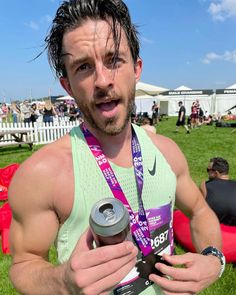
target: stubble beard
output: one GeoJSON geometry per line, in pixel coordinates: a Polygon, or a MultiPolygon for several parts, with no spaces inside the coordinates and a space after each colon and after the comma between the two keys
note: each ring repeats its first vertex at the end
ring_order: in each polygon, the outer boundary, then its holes
{"type": "Polygon", "coordinates": [[[124,129],[130,120],[131,115],[135,101],[135,89],[131,90],[128,96],[128,103],[126,108],[125,106],[125,113],[126,111],[123,121],[120,123],[118,123],[119,119],[119,115],[112,118],[109,118],[102,122],[99,121],[99,118],[94,118],[94,116],[92,112],[86,105],[82,104],[78,104],[79,109],[81,110],[84,116],[85,121],[94,129],[99,132],[105,135],[114,136],[120,134],[124,129]]]}

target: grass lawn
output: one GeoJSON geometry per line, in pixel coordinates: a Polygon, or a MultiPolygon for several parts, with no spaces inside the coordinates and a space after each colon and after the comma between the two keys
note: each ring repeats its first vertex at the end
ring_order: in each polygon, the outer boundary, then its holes
{"type": "MultiPolygon", "coordinates": [[[[157,127],[157,132],[173,139],[179,146],[185,155],[188,161],[191,175],[195,182],[199,185],[201,181],[207,177],[206,169],[209,159],[216,156],[220,156],[228,160],[231,168],[230,172],[231,178],[236,179],[236,132],[232,133],[231,134],[232,128],[216,128],[213,126],[205,126],[192,130],[190,134],[186,134],[184,129],[180,129],[179,133],[174,133],[176,118],[170,118],[167,120],[163,120],[157,127]]],[[[200,293],[203,295],[236,295],[236,272],[232,264],[228,264],[222,278],[213,285],[200,293]]],[[[27,146],[21,148],[13,147],[0,149],[0,168],[12,163],[21,163],[40,147],[35,147],[30,152],[27,146]]],[[[5,295],[9,295],[18,294],[12,286],[8,278],[8,270],[11,259],[9,255],[3,255],[0,250],[0,294],[5,295]]],[[[184,250],[178,244],[176,248],[177,253],[183,253],[184,250]]],[[[55,254],[52,249],[51,254],[54,258],[50,259],[55,262],[55,254]]]]}

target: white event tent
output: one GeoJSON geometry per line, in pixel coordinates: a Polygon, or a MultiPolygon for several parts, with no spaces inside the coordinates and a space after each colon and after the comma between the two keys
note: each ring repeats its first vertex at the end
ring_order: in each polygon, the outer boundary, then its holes
{"type": "Polygon", "coordinates": [[[68,95],[66,96],[59,97],[55,100],[58,101],[74,101],[74,98],[68,95]]]}
{"type": "Polygon", "coordinates": [[[167,91],[158,95],[157,99],[159,100],[160,108],[160,114],[164,113],[170,116],[176,116],[178,112],[179,108],[178,103],[180,101],[182,101],[186,109],[186,114],[190,116],[192,103],[198,99],[201,107],[204,113],[207,111],[208,114],[213,112],[214,108],[213,99],[214,95],[213,90],[210,89],[194,90],[185,86],[181,86],[177,88],[176,89],[167,91]]]}
{"type": "Polygon", "coordinates": [[[151,111],[153,103],[153,101],[157,101],[157,95],[168,90],[168,89],[150,84],[142,82],[138,82],[136,85],[135,99],[136,109],[136,113],[147,113],[151,116],[152,111],[151,111]]]}
{"type": "Polygon", "coordinates": [[[236,84],[234,84],[225,89],[216,89],[215,102],[215,112],[217,113],[226,114],[228,110],[231,110],[232,113],[236,113],[236,84]]]}

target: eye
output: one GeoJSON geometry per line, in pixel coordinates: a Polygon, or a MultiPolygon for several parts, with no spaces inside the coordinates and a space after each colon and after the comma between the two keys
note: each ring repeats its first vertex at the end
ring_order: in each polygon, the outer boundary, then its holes
{"type": "Polygon", "coordinates": [[[109,68],[117,68],[121,66],[124,62],[123,59],[118,56],[119,57],[114,57],[114,56],[110,58],[109,58],[106,63],[106,66],[109,68]]]}
{"type": "Polygon", "coordinates": [[[77,68],[77,72],[84,72],[92,69],[92,67],[89,63],[85,63],[81,65],[77,68]]]}

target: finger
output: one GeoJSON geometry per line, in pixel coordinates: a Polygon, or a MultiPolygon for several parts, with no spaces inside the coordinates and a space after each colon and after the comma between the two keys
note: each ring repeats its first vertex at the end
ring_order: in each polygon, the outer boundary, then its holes
{"type": "Polygon", "coordinates": [[[109,293],[113,290],[128,273],[133,269],[135,265],[135,261],[133,260],[119,268],[116,272],[112,273],[108,276],[101,279],[92,284],[88,285],[84,290],[86,295],[87,294],[100,294],[105,291],[104,290],[104,289],[109,291],[109,293]]]}
{"type": "Polygon", "coordinates": [[[91,250],[93,247],[93,238],[91,230],[88,227],[81,236],[75,247],[74,251],[78,251],[83,252],[91,250]]]}
{"type": "Polygon", "coordinates": [[[88,268],[105,263],[114,259],[120,258],[132,254],[130,255],[136,256],[138,252],[137,248],[133,243],[129,241],[125,241],[125,242],[114,245],[100,247],[83,253],[78,253],[78,259],[76,259],[79,263],[79,268],[84,268],[84,269],[88,268]]]}
{"type": "Polygon", "coordinates": [[[174,265],[184,265],[184,267],[180,268],[172,267],[164,265],[165,264],[158,263],[155,265],[157,269],[161,271],[162,273],[172,277],[172,279],[184,281],[197,281],[198,279],[195,272],[191,271],[188,269],[194,266],[194,262],[197,254],[189,253],[185,253],[187,254],[179,255],[174,255],[172,256],[164,254],[163,258],[171,264],[174,265]]]}
{"type": "Polygon", "coordinates": [[[152,274],[149,277],[149,279],[160,286],[160,287],[168,292],[175,292],[176,294],[181,293],[181,295],[184,293],[192,292],[193,294],[197,292],[197,286],[196,282],[188,281],[189,282],[184,281],[180,281],[172,280],[152,274]]]}
{"type": "MultiPolygon", "coordinates": [[[[77,272],[77,276],[76,280],[79,286],[84,287],[91,284],[96,281],[98,281],[104,278],[106,278],[120,271],[123,267],[131,265],[135,265],[137,259],[136,258],[137,254],[136,250],[128,255],[107,261],[104,263],[85,269],[79,269],[77,272]]],[[[119,281],[120,277],[118,277],[119,281]]]]}
{"type": "Polygon", "coordinates": [[[187,265],[193,261],[194,257],[195,256],[200,254],[190,253],[184,253],[186,254],[178,255],[171,255],[163,254],[163,259],[170,263],[172,265],[183,265],[183,264],[187,265]]]}
{"type": "Polygon", "coordinates": [[[196,272],[193,272],[189,271],[189,268],[178,268],[170,266],[168,266],[162,263],[157,263],[155,266],[160,272],[170,277],[175,280],[186,281],[196,281],[197,279],[195,273],[196,272]]]}

